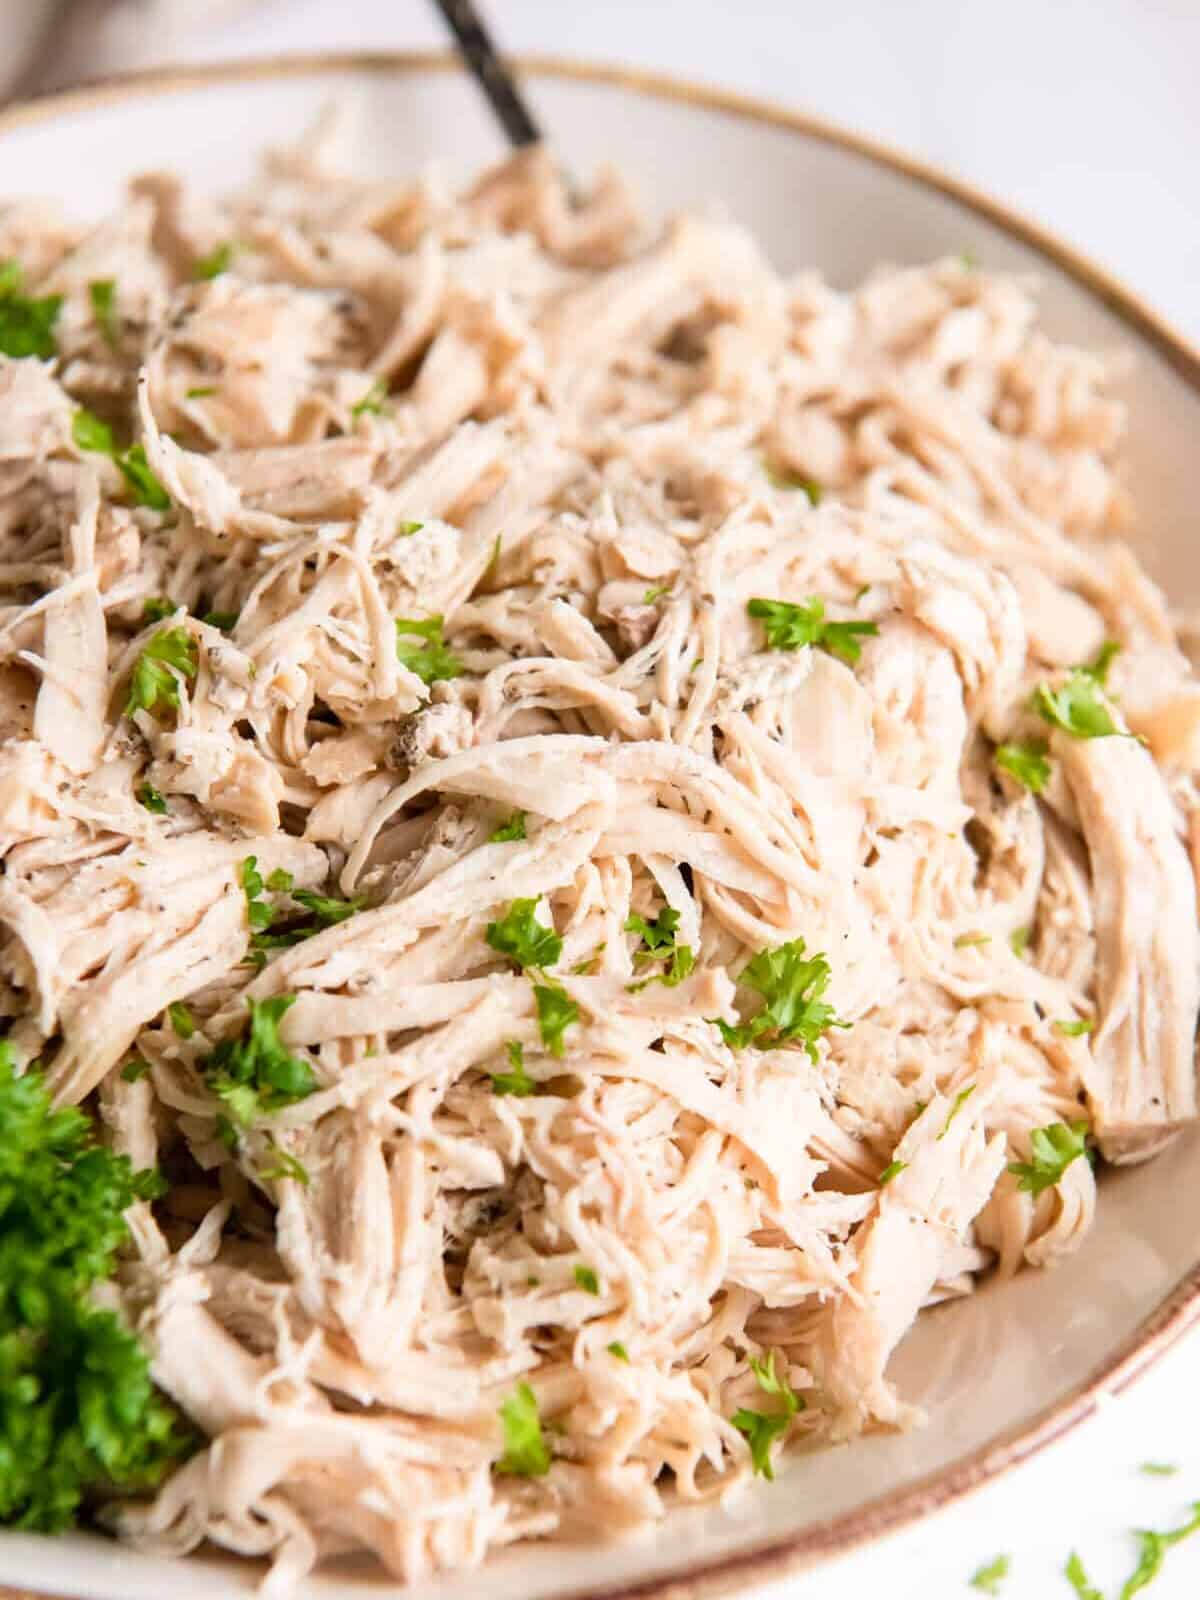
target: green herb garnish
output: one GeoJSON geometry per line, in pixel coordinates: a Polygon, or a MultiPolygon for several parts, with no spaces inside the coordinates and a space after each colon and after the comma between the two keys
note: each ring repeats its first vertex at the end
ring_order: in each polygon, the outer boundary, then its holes
{"type": "Polygon", "coordinates": [[[195,1032],[195,1020],[189,1007],[183,1002],[171,1002],[167,1008],[167,1016],[173,1031],[180,1039],[186,1041],[191,1039],[195,1032]]]}
{"type": "Polygon", "coordinates": [[[562,1058],[565,1053],[564,1036],[566,1028],[579,1020],[580,1012],[578,1005],[568,997],[565,991],[557,984],[535,984],[533,989],[541,1037],[549,1053],[557,1058],[562,1058]]]}
{"type": "Polygon", "coordinates": [[[648,922],[638,914],[629,915],[624,925],[624,931],[639,934],[644,948],[635,953],[634,961],[639,964],[669,958],[669,965],[665,970],[627,987],[632,992],[637,992],[657,981],[668,987],[675,987],[691,974],[695,966],[694,953],[690,945],[677,945],[676,935],[681,913],[668,906],[660,911],[653,922],[648,922]]]}
{"type": "Polygon", "coordinates": [[[246,1125],[310,1095],[318,1084],[309,1062],[288,1052],[279,1035],[279,1021],[296,1000],[296,995],[278,995],[262,1001],[247,1000],[251,1022],[244,1036],[223,1040],[202,1063],[211,1086],[236,1124],[246,1125]]]}
{"type": "Polygon", "coordinates": [[[627,1364],[630,1362],[629,1354],[624,1344],[619,1341],[612,1341],[606,1347],[607,1352],[616,1359],[627,1364]]]}
{"type": "Polygon", "coordinates": [[[550,1457],[540,1419],[535,1394],[527,1382],[517,1384],[516,1392],[504,1402],[500,1409],[505,1449],[494,1469],[497,1473],[529,1477],[543,1476],[549,1471],[550,1457]]]}
{"type": "Polygon", "coordinates": [[[395,623],[397,634],[397,655],[402,665],[415,674],[427,685],[439,680],[453,679],[462,675],[464,669],[461,660],[446,646],[443,636],[443,619],[440,614],[424,619],[396,618],[395,623]],[[406,636],[416,636],[425,642],[417,646],[407,641],[406,636]]]}
{"type": "Polygon", "coordinates": [[[819,506],[823,497],[823,488],[816,480],[794,472],[769,460],[764,460],[764,470],[769,481],[774,488],[784,490],[799,490],[804,492],[813,507],[819,506]]]}
{"type": "Polygon", "coordinates": [[[824,601],[813,595],[804,605],[756,597],[747,602],[748,615],[762,622],[769,649],[791,651],[807,646],[821,648],[849,665],[857,664],[861,655],[859,636],[877,636],[879,631],[877,624],[870,621],[826,622],[824,601]]]}
{"type": "Polygon", "coordinates": [[[1096,1025],[1094,1019],[1074,1019],[1072,1020],[1056,1020],[1053,1024],[1054,1030],[1065,1037],[1080,1037],[1092,1033],[1096,1025]]]}
{"type": "Polygon", "coordinates": [[[492,832],[489,837],[489,842],[503,842],[522,841],[526,839],[526,820],[527,812],[519,810],[515,812],[503,823],[492,832]]]}
{"type": "Polygon", "coordinates": [[[115,310],[115,279],[94,280],[87,286],[94,319],[104,340],[111,348],[115,348],[119,340],[119,328],[115,310]]]}
{"type": "Polygon", "coordinates": [[[1119,1600],[1132,1600],[1132,1596],[1149,1586],[1160,1571],[1168,1549],[1200,1530],[1200,1501],[1192,1503],[1192,1514],[1188,1521],[1178,1528],[1164,1533],[1142,1529],[1134,1530],[1139,1543],[1139,1558],[1135,1570],[1125,1582],[1120,1592],[1119,1600]]]}
{"type": "Polygon", "coordinates": [[[969,1581],[970,1586],[984,1593],[994,1596],[999,1594],[1002,1581],[1010,1574],[1010,1558],[1006,1555],[999,1555],[991,1562],[978,1568],[969,1581]]]}
{"type": "Polygon", "coordinates": [[[501,921],[488,923],[485,938],[490,948],[510,958],[522,969],[529,967],[543,969],[557,963],[562,951],[562,940],[555,932],[538,921],[534,915],[537,899],[514,899],[501,921]]]}
{"type": "Polygon", "coordinates": [[[135,790],[135,796],[139,803],[148,811],[154,814],[163,815],[168,814],[167,802],[161,793],[148,782],[144,782],[135,790]]]}
{"type": "Polygon", "coordinates": [[[600,1287],[597,1275],[593,1269],[585,1265],[576,1265],[573,1270],[573,1275],[576,1285],[585,1292],[594,1296],[600,1296],[600,1287]]]}
{"type": "Polygon", "coordinates": [[[1086,1138],[1089,1128],[1087,1121],[1081,1120],[1066,1124],[1059,1122],[1032,1131],[1030,1136],[1031,1162],[1010,1163],[1007,1170],[1018,1177],[1018,1189],[1037,1197],[1046,1189],[1057,1185],[1072,1162],[1086,1153],[1086,1138]]]}
{"type": "MultiPolygon", "coordinates": [[[[350,416],[356,417],[369,413],[375,415],[384,415],[389,409],[387,404],[388,390],[387,380],[381,377],[374,380],[361,399],[351,406],[350,416]]],[[[415,531],[420,527],[419,523],[410,531],[415,531]]]]}
{"type": "Polygon", "coordinates": [[[20,292],[23,278],[19,263],[9,258],[0,267],[0,354],[15,358],[36,357],[47,361],[58,354],[54,328],[62,303],[62,296],[57,294],[39,298],[26,297],[20,292]]]}
{"type": "Polygon", "coordinates": [[[236,247],[232,241],[224,241],[216,246],[207,254],[196,259],[192,266],[192,278],[196,281],[206,281],[214,279],[230,269],[236,247]]]}
{"type": "Polygon", "coordinates": [[[909,1163],[893,1159],[881,1172],[878,1181],[879,1188],[885,1187],[907,1167],[909,1163]]]}
{"type": "Polygon", "coordinates": [[[180,678],[190,681],[195,678],[198,668],[198,655],[196,643],[184,627],[162,630],[154,635],[139,654],[131,677],[129,697],[125,707],[125,716],[142,709],[157,718],[167,709],[179,710],[180,702],[180,678]]]}
{"type": "Polygon", "coordinates": [[[524,1065],[523,1046],[519,1041],[511,1040],[505,1045],[511,1071],[505,1073],[491,1074],[492,1092],[499,1096],[510,1095],[517,1097],[528,1097],[537,1092],[537,1083],[528,1073],[524,1065]]]}
{"type": "Polygon", "coordinates": [[[938,1141],[945,1137],[966,1100],[974,1093],[977,1086],[973,1084],[959,1092],[954,1101],[941,1131],[936,1137],[938,1141]]]}
{"type": "Polygon", "coordinates": [[[138,504],[159,512],[168,511],[171,506],[170,497],[148,465],[144,445],[139,442],[122,451],[117,448],[111,428],[99,418],[85,409],[75,411],[72,421],[72,438],[78,448],[86,452],[103,454],[109,457],[120,471],[138,504]]]}
{"type": "Polygon", "coordinates": [[[826,956],[819,953],[807,958],[803,937],[757,954],[740,974],[738,983],[760,995],[766,1004],[747,1024],[731,1025],[720,1019],[714,1019],[725,1043],[736,1050],[750,1045],[769,1050],[797,1040],[801,1043],[815,1064],[817,1060],[817,1042],[829,1028],[850,1026],[837,1017],[831,1005],[821,999],[832,976],[826,956]]]}
{"type": "Polygon", "coordinates": [[[784,1411],[769,1414],[742,1408],[733,1414],[731,1422],[746,1438],[751,1454],[753,1471],[771,1481],[775,1480],[770,1450],[775,1439],[785,1432],[798,1411],[804,1409],[804,1403],[793,1391],[786,1377],[776,1372],[775,1353],[771,1352],[766,1362],[752,1359],[750,1365],[760,1387],[765,1393],[781,1400],[784,1411]]]}
{"type": "Polygon", "coordinates": [[[1046,683],[1039,684],[1031,700],[1031,708],[1045,721],[1076,737],[1089,739],[1120,735],[1121,731],[1106,704],[1100,681],[1089,668],[1074,668],[1057,689],[1046,683]]]}
{"type": "Polygon", "coordinates": [[[1074,1590],[1078,1600],[1103,1600],[1102,1593],[1091,1585],[1078,1553],[1072,1552],[1064,1569],[1064,1576],[1074,1590]]]}
{"type": "Polygon", "coordinates": [[[261,1171],[259,1175],[263,1181],[279,1181],[290,1180],[295,1181],[307,1188],[310,1184],[310,1175],[302,1162],[292,1154],[284,1150],[272,1140],[271,1147],[276,1160],[276,1166],[261,1171]]]}
{"type": "Polygon", "coordinates": [[[1018,959],[1025,959],[1031,936],[1031,930],[1027,925],[1014,929],[1010,936],[1009,943],[1013,953],[1018,959]]]}
{"type": "Polygon", "coordinates": [[[998,745],[994,756],[995,764],[1010,775],[1013,779],[1035,794],[1041,794],[1050,780],[1052,770],[1048,755],[1048,746],[1045,740],[1036,739],[1028,741],[1005,743],[998,745]]]}

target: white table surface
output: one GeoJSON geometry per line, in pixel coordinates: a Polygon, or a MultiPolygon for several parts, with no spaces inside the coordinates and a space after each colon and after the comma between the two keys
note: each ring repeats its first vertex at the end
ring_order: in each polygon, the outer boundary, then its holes
{"type": "MultiPolygon", "coordinates": [[[[827,115],[950,168],[1049,225],[1114,271],[1194,340],[1200,341],[1200,93],[1200,0],[1014,0],[986,7],[980,0],[871,0],[820,6],[785,0],[490,0],[492,25],[509,47],[623,61],[701,78],[827,115]]],[[[1007,1477],[918,1527],[823,1569],[755,1592],[754,1600],[947,1600],[976,1593],[966,1582],[977,1566],[1004,1551],[1013,1560],[1005,1600],[1071,1600],[1061,1570],[1069,1551],[1079,1548],[1094,1584],[1114,1598],[1135,1560],[1131,1526],[1168,1527],[1183,1519],[1191,1496],[1200,1496],[1199,1334],[1186,1341],[1093,1421],[1007,1477]],[[1145,1459],[1179,1464],[1175,1477],[1145,1477],[1137,1468],[1145,1459]]],[[[423,0],[263,0],[257,5],[226,4],[202,31],[176,0],[177,25],[156,38],[124,36],[147,64],[168,48],[195,60],[328,48],[441,45],[445,37],[423,0]]],[[[1150,1600],[1183,1600],[1200,1592],[1200,1541],[1171,1552],[1150,1600]]]]}

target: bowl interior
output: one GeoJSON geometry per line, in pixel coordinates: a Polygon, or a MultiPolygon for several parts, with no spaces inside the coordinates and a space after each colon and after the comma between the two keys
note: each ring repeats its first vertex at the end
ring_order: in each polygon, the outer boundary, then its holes
{"type": "MultiPolygon", "coordinates": [[[[929,1410],[930,1425],[905,1436],[875,1438],[786,1463],[775,1486],[758,1487],[727,1509],[699,1508],[673,1514],[653,1536],[625,1546],[513,1550],[488,1567],[489,1600],[540,1600],[569,1595],[610,1596],[654,1581],[707,1573],[706,1589],[770,1574],[769,1548],[797,1556],[835,1550],[957,1493],[1090,1408],[1087,1381],[1103,1369],[1112,1383],[1152,1352],[1154,1337],[1191,1317],[1200,1287],[1181,1283],[1196,1265],[1193,1218],[1200,1205],[1198,1140],[1191,1136],[1145,1168],[1113,1174],[1103,1185],[1097,1225],[1079,1252],[1053,1273],[1034,1273],[923,1317],[895,1363],[906,1394],[929,1410]]],[[[1164,349],[1134,311],[1115,309],[1058,261],[964,200],[815,131],[635,84],[544,69],[531,73],[532,98],[570,168],[583,173],[608,160],[630,171],[653,209],[715,205],[751,225],[781,268],[817,265],[835,285],[849,285],[880,261],[907,263],[970,248],[986,264],[1034,273],[1043,284],[1044,325],[1053,336],[1095,347],[1127,349],[1137,359],[1124,391],[1131,407],[1129,482],[1140,509],[1139,543],[1157,576],[1179,603],[1200,598],[1200,576],[1189,556],[1195,478],[1186,465],[1200,431],[1200,382],[1187,351],[1164,349]]],[[[0,195],[57,194],[71,212],[95,216],[118,202],[124,178],[137,169],[178,167],[208,189],[237,184],[260,145],[292,138],[331,99],[348,106],[346,162],[364,176],[400,175],[433,162],[455,179],[500,153],[500,142],[472,86],[455,72],[376,59],[175,80],[64,98],[58,107],[0,118],[0,195]]],[[[0,1581],[104,1600],[192,1600],[249,1591],[258,1575],[213,1556],[180,1565],[129,1553],[82,1534],[53,1542],[7,1534],[0,1541],[0,1581]]],[[[376,1589],[364,1568],[314,1578],[302,1593],[332,1600],[376,1589]]],[[[481,1593],[479,1575],[465,1574],[412,1590],[414,1600],[466,1600],[481,1593]]]]}

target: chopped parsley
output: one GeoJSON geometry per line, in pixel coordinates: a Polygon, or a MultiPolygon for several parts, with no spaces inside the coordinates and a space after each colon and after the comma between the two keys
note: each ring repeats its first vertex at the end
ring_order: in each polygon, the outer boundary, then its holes
{"type": "Polygon", "coordinates": [[[252,932],[262,931],[270,927],[275,915],[274,908],[261,899],[264,887],[264,881],[258,869],[257,857],[252,855],[243,859],[239,867],[239,878],[246,898],[248,922],[252,932]]]}
{"type": "Polygon", "coordinates": [[[580,1011],[578,1006],[558,984],[534,984],[533,990],[541,1038],[549,1053],[557,1058],[562,1058],[565,1052],[564,1037],[566,1028],[579,1020],[580,1011]]]}
{"type": "Polygon", "coordinates": [[[800,490],[806,495],[813,507],[819,506],[823,497],[823,487],[814,479],[793,472],[769,460],[764,460],[764,470],[769,481],[774,488],[784,490],[800,490]]]}
{"type": "Polygon", "coordinates": [[[1021,926],[1012,931],[1009,942],[1012,953],[1019,959],[1024,959],[1028,949],[1032,930],[1027,926],[1021,926]]]}
{"type": "Polygon", "coordinates": [[[1052,770],[1048,755],[1048,746],[1045,740],[1034,739],[1028,741],[1003,743],[998,746],[994,756],[995,764],[1016,781],[1034,794],[1041,794],[1050,780],[1052,770]]]}
{"type": "Polygon", "coordinates": [[[195,1020],[189,1007],[183,1002],[171,1002],[167,1008],[167,1016],[173,1031],[179,1039],[186,1041],[190,1040],[195,1032],[195,1020]]]}
{"type": "Polygon", "coordinates": [[[54,328],[62,303],[62,296],[57,294],[39,298],[27,297],[21,293],[22,272],[18,261],[10,259],[0,265],[0,354],[15,358],[36,357],[47,361],[58,354],[54,328]]]}
{"type": "Polygon", "coordinates": [[[115,348],[119,340],[119,327],[115,309],[115,279],[93,280],[88,286],[89,298],[95,322],[104,340],[111,348],[115,348]]]}
{"type": "Polygon", "coordinates": [[[1175,1476],[1179,1470],[1178,1466],[1174,1464],[1148,1461],[1141,1464],[1138,1470],[1144,1475],[1157,1476],[1175,1476]]]}
{"type": "Polygon", "coordinates": [[[1007,1555],[999,1555],[989,1563],[978,1568],[969,1581],[970,1586],[986,1594],[994,1596],[999,1594],[1002,1581],[1009,1575],[1011,1562],[1007,1555]]]}
{"type": "Polygon", "coordinates": [[[1089,739],[1119,735],[1121,731],[1106,704],[1101,682],[1090,668],[1075,668],[1056,689],[1045,683],[1039,684],[1031,700],[1031,707],[1044,721],[1076,737],[1089,739]]]}
{"type": "MultiPolygon", "coordinates": [[[[387,403],[388,391],[387,380],[381,376],[373,382],[362,398],[351,407],[351,417],[357,417],[365,414],[384,415],[389,409],[387,403]]],[[[408,531],[417,531],[421,524],[410,527],[408,531]]]]}
{"type": "Polygon", "coordinates": [[[957,950],[987,946],[991,941],[990,936],[982,933],[960,935],[953,940],[953,947],[957,950]]]}
{"type": "Polygon", "coordinates": [[[224,632],[231,632],[239,619],[240,613],[235,611],[210,611],[203,614],[199,619],[205,624],[224,632]]]}
{"type": "Polygon", "coordinates": [[[154,1199],[164,1188],[157,1172],[134,1170],[129,1160],[95,1141],[92,1120],[78,1108],[55,1109],[35,1066],[18,1075],[12,1047],[5,1041],[0,1050],[0,1523],[35,1533],[59,1533],[74,1525],[80,1506],[100,1492],[148,1493],[192,1444],[171,1405],[154,1389],[146,1352],[116,1314],[94,1302],[92,1290],[113,1275],[117,1252],[130,1237],[124,1213],[135,1201],[154,1199]]]}
{"type": "Polygon", "coordinates": [[[941,1131],[937,1136],[938,1141],[944,1138],[948,1132],[951,1125],[966,1101],[975,1091],[976,1085],[972,1084],[959,1092],[954,1101],[941,1131]]]}
{"type": "Polygon", "coordinates": [[[496,828],[489,836],[489,842],[505,842],[522,841],[526,839],[526,811],[517,810],[507,820],[496,828]]]}
{"type": "Polygon", "coordinates": [[[1113,661],[1121,652],[1121,646],[1117,641],[1109,639],[1104,641],[1094,661],[1088,665],[1075,669],[1093,678],[1100,686],[1106,686],[1110,667],[1113,661]]]}
{"type": "Polygon", "coordinates": [[[171,508],[170,497],[148,464],[144,445],[138,441],[122,452],[116,445],[111,427],[92,413],[82,408],[75,412],[72,421],[72,439],[81,451],[106,455],[114,462],[124,478],[137,503],[160,513],[171,508]]]}
{"type": "Polygon", "coordinates": [[[154,814],[161,815],[168,815],[168,807],[165,799],[161,793],[148,782],[143,782],[134,793],[138,802],[148,811],[154,814]]]}
{"type": "Polygon", "coordinates": [[[869,621],[826,622],[824,601],[813,595],[804,605],[756,597],[748,602],[747,611],[750,616],[762,621],[768,647],[774,650],[794,650],[807,646],[821,648],[851,666],[857,663],[861,655],[859,636],[876,636],[879,631],[876,623],[869,621]]]}
{"type": "Polygon", "coordinates": [[[279,1181],[290,1180],[295,1181],[307,1188],[310,1184],[310,1175],[301,1161],[291,1153],[284,1150],[272,1140],[271,1144],[272,1152],[276,1160],[276,1165],[259,1173],[260,1178],[266,1181],[279,1181]]]}
{"type": "Polygon", "coordinates": [[[627,1364],[630,1362],[629,1354],[624,1344],[620,1341],[612,1341],[606,1347],[607,1352],[616,1359],[627,1364]]]}
{"type": "Polygon", "coordinates": [[[750,1045],[767,1050],[799,1040],[815,1064],[818,1041],[829,1028],[850,1026],[836,1016],[832,1006],[822,999],[832,975],[825,955],[818,953],[807,958],[805,941],[802,937],[756,954],[739,976],[738,983],[761,996],[765,1003],[756,1015],[745,1024],[731,1025],[721,1019],[714,1019],[725,1043],[736,1050],[750,1045]]]}
{"type": "Polygon", "coordinates": [[[234,1124],[244,1126],[308,1096],[318,1085],[309,1062],[288,1052],[279,1036],[279,1021],[296,1000],[296,995],[279,995],[261,1001],[247,1000],[250,1018],[248,1031],[236,1039],[224,1039],[202,1063],[211,1087],[223,1104],[234,1124]]]}
{"type": "Polygon", "coordinates": [[[878,1184],[880,1188],[885,1187],[904,1170],[910,1165],[906,1162],[893,1159],[883,1170],[880,1174],[878,1184]]]}
{"type": "Polygon", "coordinates": [[[212,386],[196,386],[190,388],[185,391],[185,399],[190,400],[202,399],[211,397],[217,393],[216,387],[212,386]]]}
{"type": "MultiPolygon", "coordinates": [[[[291,897],[309,912],[316,925],[313,932],[339,924],[363,909],[366,902],[364,897],[352,897],[348,899],[323,895],[309,890],[294,890],[291,897]]],[[[274,872],[268,880],[268,887],[277,887],[272,881],[275,877],[274,872]]]]}
{"type": "Polygon", "coordinates": [[[1078,1554],[1072,1551],[1064,1570],[1064,1577],[1074,1590],[1078,1600],[1104,1600],[1101,1592],[1092,1586],[1078,1554]]]}
{"type": "Polygon", "coordinates": [[[125,716],[142,709],[157,718],[168,709],[178,710],[180,703],[180,678],[189,681],[195,678],[198,667],[198,655],[196,643],[184,627],[159,630],[143,648],[136,661],[131,678],[129,697],[125,707],[125,716]]]}
{"type": "Polygon", "coordinates": [[[774,1440],[786,1431],[797,1412],[804,1408],[804,1402],[793,1391],[786,1377],[776,1372],[775,1353],[771,1352],[766,1361],[751,1359],[750,1366],[762,1391],[781,1400],[784,1410],[767,1414],[741,1407],[731,1418],[732,1425],[746,1438],[751,1454],[753,1471],[771,1481],[775,1480],[770,1450],[774,1440]]]}
{"type": "Polygon", "coordinates": [[[655,605],[658,601],[671,592],[671,585],[652,587],[646,590],[643,597],[643,605],[655,605]]]}
{"type": "Polygon", "coordinates": [[[527,1097],[537,1092],[537,1083],[528,1073],[524,1065],[523,1046],[519,1041],[511,1040],[505,1045],[511,1071],[491,1075],[492,1092],[498,1096],[511,1095],[518,1097],[527,1097]]]}
{"type": "Polygon", "coordinates": [[[638,914],[629,915],[624,925],[624,931],[640,935],[643,948],[634,953],[634,962],[640,965],[662,959],[670,961],[666,969],[629,986],[630,992],[637,992],[657,981],[668,987],[675,987],[691,974],[695,966],[694,953],[690,945],[678,945],[676,935],[681,913],[668,906],[660,911],[653,922],[648,922],[638,914]]]}
{"type": "Polygon", "coordinates": [[[216,246],[208,253],[198,258],[193,262],[191,275],[194,281],[206,281],[214,279],[230,269],[236,247],[232,241],[223,241],[216,246]]]}
{"type": "Polygon", "coordinates": [[[294,886],[294,876],[284,868],[277,868],[272,870],[265,881],[266,888],[277,893],[290,893],[294,886]]]}
{"type": "Polygon", "coordinates": [[[1067,1124],[1059,1122],[1032,1131],[1030,1136],[1031,1158],[1030,1162],[1010,1163],[1007,1170],[1018,1178],[1017,1190],[1030,1193],[1035,1199],[1046,1189],[1057,1185],[1072,1162],[1086,1153],[1086,1137],[1090,1126],[1085,1119],[1067,1124]]]}
{"type": "Polygon", "coordinates": [[[1053,1024],[1055,1031],[1066,1037],[1079,1037],[1089,1034],[1094,1031],[1096,1025],[1094,1019],[1077,1019],[1073,1020],[1056,1020],[1053,1024]]]}
{"type": "Polygon", "coordinates": [[[512,960],[523,969],[529,967],[543,969],[556,963],[562,953],[562,940],[555,932],[538,921],[534,913],[538,901],[533,898],[513,900],[502,920],[488,924],[485,937],[489,947],[512,960]]]}
{"type": "Polygon", "coordinates": [[[1189,1520],[1178,1528],[1162,1533],[1153,1530],[1137,1529],[1135,1535],[1139,1542],[1139,1558],[1134,1571],[1122,1586],[1118,1600],[1129,1600],[1151,1584],[1160,1571],[1168,1549],[1200,1530],[1200,1502],[1193,1502],[1189,1520]]]}
{"type": "Polygon", "coordinates": [[[411,671],[427,685],[440,680],[454,679],[462,675],[464,669],[461,660],[446,646],[443,636],[443,619],[440,614],[424,619],[396,618],[395,623],[397,634],[397,655],[402,665],[411,671]],[[424,640],[419,646],[407,641],[410,635],[424,640]]]}
{"type": "Polygon", "coordinates": [[[573,1275],[576,1285],[585,1292],[598,1297],[601,1291],[597,1274],[592,1268],[585,1265],[576,1265],[573,1270],[573,1275]]]}
{"type": "Polygon", "coordinates": [[[149,1072],[150,1068],[149,1063],[142,1057],[132,1057],[122,1068],[121,1077],[123,1081],[130,1083],[137,1082],[149,1072]]]}
{"type": "Polygon", "coordinates": [[[500,1409],[504,1440],[504,1452],[493,1468],[497,1473],[528,1477],[544,1476],[550,1469],[550,1456],[545,1439],[534,1392],[527,1382],[520,1382],[512,1396],[505,1400],[500,1409]]]}
{"type": "Polygon", "coordinates": [[[147,598],[143,604],[143,622],[152,623],[163,621],[174,616],[179,608],[175,602],[164,596],[153,596],[147,598]]]}

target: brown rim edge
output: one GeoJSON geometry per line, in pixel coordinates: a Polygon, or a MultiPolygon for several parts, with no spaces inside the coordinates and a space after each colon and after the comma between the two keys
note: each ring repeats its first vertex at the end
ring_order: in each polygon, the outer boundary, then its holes
{"type": "MultiPolygon", "coordinates": [[[[744,1585],[775,1580],[824,1557],[841,1556],[953,1503],[1044,1449],[1093,1414],[1106,1397],[1120,1392],[1144,1372],[1187,1330],[1200,1322],[1200,1267],[1198,1263],[1111,1356],[1059,1401],[937,1473],[799,1533],[671,1573],[587,1591],[559,1591],[573,1600],[715,1600],[744,1585]]],[[[544,55],[523,55],[512,58],[522,74],[602,84],[774,126],[841,148],[944,195],[1030,247],[1087,290],[1147,342],[1200,395],[1200,350],[1120,281],[1049,230],[960,179],[874,139],[812,115],[738,93],[645,70],[544,55]]],[[[401,51],[301,54],[133,73],[0,109],[0,133],[126,99],[232,82],[358,72],[379,73],[462,70],[458,58],[449,52],[401,51]]],[[[0,1600],[42,1600],[34,1591],[0,1588],[0,1600]]]]}

